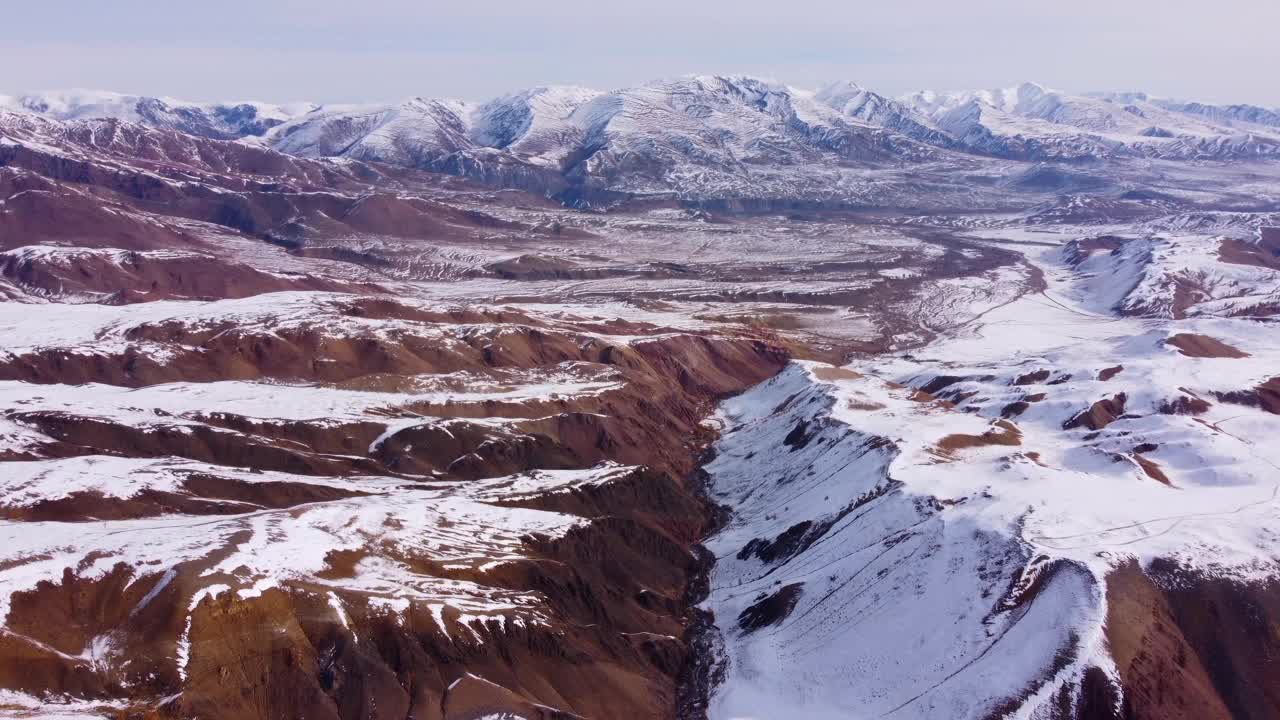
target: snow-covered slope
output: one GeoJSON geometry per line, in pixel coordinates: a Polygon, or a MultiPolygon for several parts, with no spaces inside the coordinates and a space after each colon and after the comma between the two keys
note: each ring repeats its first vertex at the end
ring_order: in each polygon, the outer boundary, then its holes
{"type": "Polygon", "coordinates": [[[830,84],[814,94],[814,99],[836,110],[845,116],[894,131],[928,144],[949,148],[959,146],[954,138],[939,129],[929,118],[903,103],[876,93],[849,81],[830,84]]]}
{"type": "Polygon", "coordinates": [[[1152,98],[1140,93],[1072,95],[1030,83],[1007,89],[944,93],[924,91],[893,100],[850,82],[836,82],[814,92],[745,76],[689,76],[603,92],[575,87],[537,87],[479,103],[419,98],[389,104],[316,106],[249,103],[198,104],[168,99],[79,91],[0,98],[0,107],[60,119],[108,117],[215,138],[256,137],[278,151],[306,157],[343,157],[459,175],[501,186],[531,190],[577,204],[596,204],[627,197],[677,197],[689,201],[775,206],[788,202],[859,205],[877,201],[867,196],[866,170],[939,163],[966,170],[991,158],[1041,162],[1143,158],[1243,160],[1280,156],[1280,113],[1249,105],[1217,106],[1152,98]]]}
{"type": "Polygon", "coordinates": [[[1217,125],[1228,127],[1240,126],[1245,127],[1255,126],[1280,127],[1280,110],[1247,104],[1216,105],[1198,102],[1151,96],[1140,92],[1130,93],[1094,93],[1090,96],[1126,103],[1142,102],[1151,104],[1173,112],[1202,116],[1217,125]]]}
{"type": "Polygon", "coordinates": [[[1012,88],[946,93],[924,91],[904,96],[901,101],[927,117],[971,150],[1007,157],[1035,160],[1103,159],[1114,156],[1155,157],[1175,159],[1216,158],[1239,158],[1280,155],[1280,131],[1266,122],[1267,112],[1260,109],[1216,112],[1206,106],[1153,101],[1139,93],[1116,95],[1071,95],[1029,82],[1012,88]],[[1219,122],[1234,113],[1237,122],[1219,122]]]}
{"type": "Polygon", "coordinates": [[[603,94],[598,91],[576,87],[540,87],[497,98],[476,108],[469,119],[469,136],[479,146],[505,150],[558,168],[563,159],[580,149],[584,143],[585,128],[573,118],[576,109],[603,94]]]}
{"type": "Polygon", "coordinates": [[[1271,316],[1280,312],[1280,259],[1267,244],[1222,236],[1157,233],[1142,237],[1083,238],[1072,242],[1063,251],[1069,262],[1088,279],[1081,283],[1081,299],[1102,312],[1116,311],[1131,316],[1174,318],[1205,316],[1271,316]]]}
{"type": "Polygon", "coordinates": [[[465,119],[471,107],[459,101],[443,101],[416,98],[395,105],[343,106],[321,107],[274,128],[265,139],[277,151],[308,157],[347,157],[413,167],[426,167],[437,158],[471,147],[465,119]]]}
{"type": "Polygon", "coordinates": [[[863,360],[842,368],[803,362],[722,406],[723,438],[708,469],[712,494],[733,516],[708,545],[717,557],[706,607],[714,612],[723,645],[723,682],[712,692],[711,718],[989,718],[1123,717],[1121,708],[1139,709],[1138,717],[1173,717],[1190,706],[1192,718],[1246,716],[1235,682],[1270,683],[1269,649],[1228,651],[1225,631],[1201,632],[1213,608],[1235,607],[1230,624],[1261,614],[1277,572],[1280,544],[1273,529],[1280,454],[1271,439],[1280,427],[1272,392],[1279,344],[1263,323],[1236,319],[1142,320],[1095,313],[1072,297],[1089,274],[1044,252],[1040,254],[1049,289],[995,309],[969,328],[909,356],[863,360]]]}
{"type": "MultiPolygon", "coordinates": [[[[281,152],[317,157],[342,156],[429,169],[557,193],[571,187],[568,199],[578,201],[621,195],[677,195],[693,199],[810,197],[825,186],[821,177],[850,164],[863,166],[931,159],[938,151],[927,142],[946,140],[923,126],[916,128],[917,139],[859,116],[869,114],[854,107],[836,109],[812,94],[752,78],[716,76],[670,80],[604,93],[573,87],[538,88],[506,96],[477,106],[422,100],[391,106],[323,108],[275,128],[265,140],[281,152]]],[[[906,127],[910,124],[901,118],[894,123],[906,127]]]]}
{"type": "Polygon", "coordinates": [[[312,111],[316,106],[308,103],[280,104],[249,102],[197,103],[173,99],[84,90],[71,90],[0,97],[0,109],[34,112],[59,120],[110,118],[146,124],[156,128],[176,130],[190,134],[222,139],[263,135],[271,128],[291,118],[312,111]]]}
{"type": "Polygon", "coordinates": [[[602,95],[576,110],[572,120],[585,130],[584,160],[575,171],[604,189],[634,192],[676,192],[689,197],[786,197],[783,187],[790,183],[800,197],[822,176],[846,165],[873,166],[934,157],[935,149],[906,137],[843,115],[817,100],[811,94],[753,78],[715,76],[664,81],[602,95]]]}

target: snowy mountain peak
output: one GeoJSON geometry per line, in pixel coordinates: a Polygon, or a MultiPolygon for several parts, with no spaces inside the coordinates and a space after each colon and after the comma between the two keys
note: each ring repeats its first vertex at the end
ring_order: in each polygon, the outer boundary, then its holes
{"type": "Polygon", "coordinates": [[[600,91],[574,86],[542,86],[513,93],[484,103],[476,108],[470,119],[470,138],[479,145],[497,148],[507,148],[532,132],[540,132],[552,126],[562,124],[581,106],[602,94],[600,91]]]}
{"type": "Polygon", "coordinates": [[[1109,101],[1121,103],[1149,102],[1158,99],[1145,92],[1137,91],[1123,91],[1119,92],[1093,92],[1085,93],[1086,96],[1109,101]]]}
{"type": "Polygon", "coordinates": [[[1025,81],[1017,86],[1016,91],[1019,96],[1028,97],[1034,97],[1059,92],[1034,81],[1025,81]]]}
{"type": "Polygon", "coordinates": [[[0,109],[34,113],[62,121],[101,118],[111,118],[208,137],[223,139],[263,135],[271,128],[299,115],[313,111],[318,106],[308,103],[274,104],[251,101],[200,103],[165,97],[152,97],[95,90],[73,89],[0,97],[0,109]]]}
{"type": "Polygon", "coordinates": [[[307,157],[342,157],[426,169],[556,195],[569,186],[591,185],[608,194],[676,193],[688,196],[787,196],[795,193],[796,179],[761,169],[934,161],[952,152],[1034,162],[1124,158],[1249,160],[1280,155],[1280,112],[1249,105],[1220,106],[1158,99],[1143,93],[1071,94],[1031,81],[1005,88],[949,92],[923,91],[892,99],[847,79],[811,92],[750,75],[688,75],[605,92],[574,86],[538,86],[479,103],[419,97],[392,104],[339,105],[240,103],[203,103],[84,90],[0,97],[0,108],[62,120],[105,117],[217,139],[252,137],[280,152],[307,157]]]}

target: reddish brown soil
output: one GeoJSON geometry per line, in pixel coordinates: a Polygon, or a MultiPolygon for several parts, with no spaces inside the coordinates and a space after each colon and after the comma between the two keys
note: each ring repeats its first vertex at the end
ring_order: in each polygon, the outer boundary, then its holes
{"type": "Polygon", "coordinates": [[[1280,228],[1262,228],[1258,241],[1253,243],[1231,238],[1220,239],[1219,258],[1223,262],[1261,267],[1280,271],[1280,228]]]}
{"type": "MultiPolygon", "coordinates": [[[[681,598],[691,543],[701,529],[701,503],[668,476],[644,472],[617,485],[620,496],[613,497],[610,485],[585,491],[590,495],[555,509],[580,510],[596,521],[555,542],[529,538],[533,560],[509,562],[483,576],[486,585],[538,591],[546,596],[545,610],[554,620],[553,626],[501,626],[496,622],[472,625],[481,636],[474,642],[459,642],[443,635],[427,607],[412,606],[403,621],[362,606],[359,595],[341,593],[351,615],[352,631],[343,628],[325,604],[324,594],[296,588],[243,601],[229,593],[202,602],[195,612],[191,630],[192,652],[183,694],[163,715],[173,717],[472,718],[475,712],[516,712],[528,717],[613,717],[621,709],[638,717],[670,717],[674,703],[674,678],[686,659],[682,642],[660,635],[680,636],[684,622],[681,598]],[[660,524],[669,513],[684,520],[684,529],[673,534],[660,524]]],[[[457,623],[456,611],[445,609],[453,638],[470,634],[457,623]]]]}
{"type": "Polygon", "coordinates": [[[1120,365],[1110,367],[1100,370],[1097,377],[1099,381],[1108,381],[1125,369],[1120,365]]]}
{"type": "Polygon", "coordinates": [[[1045,399],[1047,393],[1036,393],[1032,394],[1023,395],[1021,399],[1008,404],[1002,409],[1001,414],[1002,418],[1011,419],[1020,415],[1030,408],[1031,404],[1039,402],[1045,399]]]}
{"type": "Polygon", "coordinates": [[[958,434],[947,435],[938,442],[937,447],[940,454],[949,456],[960,450],[976,447],[989,446],[1020,446],[1022,434],[1016,425],[1005,419],[994,421],[991,429],[980,435],[958,434]]]}
{"type": "Polygon", "coordinates": [[[1250,584],[1202,576],[1158,560],[1146,574],[1134,564],[1119,568],[1107,577],[1107,638],[1124,687],[1123,717],[1139,720],[1257,718],[1280,718],[1280,687],[1274,681],[1280,671],[1280,638],[1273,629],[1280,618],[1280,586],[1273,582],[1250,584]]]}
{"type": "Polygon", "coordinates": [[[1203,358],[1240,358],[1249,357],[1249,354],[1211,337],[1197,334],[1185,333],[1178,333],[1166,339],[1164,343],[1178,349],[1181,354],[1188,357],[1203,358]]]}
{"type": "Polygon", "coordinates": [[[1212,407],[1210,403],[1184,389],[1184,394],[1172,399],[1162,401],[1158,411],[1164,414],[1198,415],[1208,411],[1212,407]]]}
{"type": "Polygon", "coordinates": [[[0,167],[0,194],[12,196],[6,202],[6,212],[0,214],[0,250],[45,243],[60,243],[93,247],[106,247],[135,249],[192,248],[199,246],[198,240],[174,226],[149,222],[144,216],[114,212],[117,208],[97,198],[73,192],[47,181],[34,182],[29,174],[14,180],[4,167],[0,167]],[[26,187],[36,186],[40,191],[23,192],[26,187]]]}
{"type": "Polygon", "coordinates": [[[1063,429],[1071,429],[1084,427],[1094,431],[1100,430],[1123,415],[1127,398],[1126,393],[1118,393],[1117,395],[1097,401],[1088,409],[1080,412],[1064,423],[1063,429]]]}
{"type": "MultiPolygon", "coordinates": [[[[335,362],[319,363],[304,351],[321,343],[307,335],[293,348],[266,334],[263,341],[278,352],[198,354],[199,364],[146,365],[131,356],[53,355],[37,366],[29,355],[0,366],[0,375],[32,380],[71,380],[139,385],[145,380],[209,379],[224,357],[239,371],[232,375],[252,378],[265,371],[280,379],[313,379],[316,369],[328,381],[348,381],[390,371],[397,375],[497,367],[535,367],[570,360],[590,361],[622,372],[622,386],[594,396],[509,403],[410,403],[400,412],[439,417],[509,417],[517,420],[506,429],[456,422],[447,429],[431,425],[403,430],[370,452],[368,448],[384,429],[373,420],[352,423],[258,420],[221,412],[197,416],[206,426],[167,425],[161,416],[148,428],[60,412],[10,411],[9,416],[33,426],[63,444],[49,453],[63,456],[100,452],[123,453],[137,457],[181,457],[202,461],[314,475],[433,473],[465,478],[488,477],[539,467],[586,467],[604,459],[661,467],[681,476],[693,470],[688,447],[707,434],[698,424],[712,399],[762,379],[779,368],[786,354],[758,341],[670,335],[635,347],[594,345],[573,335],[532,329],[502,335],[497,342],[478,348],[462,345],[443,355],[438,344],[423,339],[420,351],[411,337],[399,344],[379,344],[385,353],[344,354],[335,362]]],[[[325,341],[322,352],[343,352],[343,344],[325,341]]],[[[478,346],[487,340],[478,335],[471,338],[478,346]]]]}
{"type": "Polygon", "coordinates": [[[1014,385],[1025,385],[1041,383],[1047,380],[1051,374],[1051,370],[1047,369],[1041,369],[1033,372],[1023,374],[1017,377],[1014,381],[1014,385]]]}
{"type": "Polygon", "coordinates": [[[365,234],[419,239],[480,237],[486,230],[520,227],[497,218],[428,200],[376,189],[378,183],[429,183],[425,174],[353,163],[342,166],[287,156],[247,144],[196,137],[114,121],[93,121],[61,125],[36,118],[8,115],[6,131],[33,144],[0,146],[0,190],[34,184],[50,192],[24,194],[9,202],[21,211],[0,214],[0,249],[43,242],[132,249],[187,247],[194,241],[178,220],[193,220],[221,226],[229,231],[296,246],[307,240],[365,234]],[[63,152],[47,150],[51,144],[63,152]]]}
{"type": "Polygon", "coordinates": [[[485,265],[484,269],[495,276],[506,279],[525,280],[570,279],[590,279],[606,277],[619,273],[607,269],[583,267],[567,259],[533,254],[527,254],[485,265]]]}
{"type": "Polygon", "coordinates": [[[117,258],[111,251],[96,252],[84,250],[70,262],[56,262],[48,257],[0,256],[0,277],[42,297],[101,295],[101,301],[113,304],[169,299],[208,299],[239,298],[264,293],[293,290],[310,290],[340,292],[379,292],[381,288],[368,285],[359,286],[305,275],[287,276],[262,272],[245,265],[202,254],[170,254],[148,255],[132,251],[119,251],[117,258]]]}
{"type": "Polygon", "coordinates": [[[168,514],[215,515],[251,512],[263,508],[286,508],[306,503],[327,501],[358,496],[364,493],[305,483],[289,482],[265,482],[251,483],[204,473],[191,473],[185,479],[181,493],[146,490],[128,498],[107,497],[95,492],[76,492],[56,500],[45,500],[33,505],[16,508],[0,504],[0,517],[10,520],[37,521],[81,521],[90,517],[100,520],[116,520],[158,516],[168,514]]]}
{"type": "Polygon", "coordinates": [[[1096,236],[1076,240],[1069,244],[1067,250],[1067,261],[1071,264],[1077,266],[1085,261],[1093,254],[1099,252],[1114,252],[1122,247],[1127,239],[1117,236],[1096,236]]]}
{"type": "Polygon", "coordinates": [[[1256,407],[1272,414],[1280,414],[1280,375],[1270,379],[1258,386],[1249,390],[1228,391],[1213,393],[1220,401],[1256,407]]]}
{"type": "MultiPolygon", "coordinates": [[[[708,529],[712,513],[690,484],[698,453],[712,435],[699,423],[717,399],[763,380],[787,362],[786,351],[759,340],[669,334],[632,346],[608,344],[570,330],[546,328],[516,314],[478,311],[427,312],[379,298],[342,304],[342,313],[438,326],[527,322],[503,332],[467,333],[468,341],[444,347],[431,335],[335,340],[312,330],[238,332],[237,327],[198,327],[179,322],[139,327],[135,338],[165,343],[178,354],[164,366],[131,354],[31,354],[3,364],[0,374],[43,382],[91,381],[137,386],[174,379],[205,380],[231,376],[316,381],[377,388],[405,386],[415,375],[467,370],[483,374],[583,360],[618,375],[621,386],[595,396],[530,402],[419,403],[410,411],[459,419],[446,434],[428,427],[402,431],[370,453],[368,447],[384,428],[377,420],[343,423],[259,420],[222,412],[197,415],[203,424],[185,432],[159,426],[146,432],[109,419],[30,411],[19,418],[56,438],[46,456],[98,452],[137,457],[181,457],[309,475],[426,474],[458,478],[491,477],[533,468],[582,468],[606,459],[647,467],[621,479],[564,493],[507,499],[506,504],[575,514],[588,521],[560,538],[525,537],[529,558],[485,570],[444,570],[428,557],[402,558],[419,572],[541,595],[548,626],[474,622],[475,643],[450,608],[443,617],[455,630],[445,637],[428,607],[413,605],[401,621],[368,604],[360,594],[339,590],[352,626],[347,631],[327,603],[327,589],[296,583],[244,600],[231,593],[204,599],[192,613],[187,679],[178,678],[172,659],[193,591],[215,578],[197,579],[218,557],[174,568],[176,576],[140,611],[133,610],[161,580],[158,571],[120,566],[104,579],[87,580],[71,567],[61,580],[14,596],[7,626],[31,640],[0,636],[0,688],[132,701],[140,717],[250,719],[282,717],[471,720],[479,713],[510,712],[525,717],[675,717],[677,680],[689,665],[690,581],[706,567],[693,548],[708,529]],[[105,632],[117,638],[121,677],[69,659],[105,632]],[[475,417],[512,417],[508,429],[464,422],[475,417]],[[201,348],[184,355],[181,345],[201,348]]],[[[352,494],[305,483],[246,483],[208,474],[191,474],[176,493],[147,492],[123,501],[85,493],[7,513],[15,521],[142,517],[164,513],[213,515],[331,500],[352,494]]],[[[325,578],[346,577],[376,547],[328,556],[325,578]]]]}
{"type": "Polygon", "coordinates": [[[852,380],[861,378],[863,375],[855,371],[840,367],[834,366],[824,365],[818,367],[813,370],[813,376],[819,380],[825,381],[852,380]]]}
{"type": "Polygon", "coordinates": [[[1165,485],[1172,485],[1171,481],[1163,471],[1159,464],[1147,458],[1143,457],[1135,452],[1133,458],[1147,476],[1165,485]]]}
{"type": "MultiPolygon", "coordinates": [[[[161,364],[145,353],[126,350],[120,355],[98,355],[60,350],[45,350],[7,358],[0,366],[0,377],[39,383],[74,383],[97,382],[134,387],[177,381],[204,382],[225,379],[285,379],[334,383],[363,382],[362,389],[395,389],[394,377],[449,373],[461,370],[537,367],[575,359],[636,368],[644,364],[635,351],[573,332],[549,332],[522,314],[498,311],[426,312],[382,297],[354,299],[318,310],[307,326],[280,328],[243,328],[233,320],[195,325],[180,320],[136,325],[126,335],[127,340],[170,344],[172,357],[161,364]],[[330,336],[327,326],[342,323],[349,317],[405,320],[419,325],[392,338],[377,334],[330,336]],[[462,334],[462,343],[443,348],[436,330],[452,333],[451,326],[458,323],[496,326],[462,334]],[[518,328],[495,327],[507,323],[520,323],[518,328]]],[[[645,329],[621,327],[615,332],[644,334],[645,329]]]]}
{"type": "Polygon", "coordinates": [[[738,626],[747,634],[781,622],[789,616],[803,593],[803,583],[794,583],[784,586],[773,593],[762,597],[742,611],[738,618],[738,626]]]}

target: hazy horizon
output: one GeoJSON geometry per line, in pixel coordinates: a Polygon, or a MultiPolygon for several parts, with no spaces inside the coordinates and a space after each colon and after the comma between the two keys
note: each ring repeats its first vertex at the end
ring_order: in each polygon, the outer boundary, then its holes
{"type": "Polygon", "coordinates": [[[1280,21],[1280,3],[1265,7],[1239,0],[1172,12],[1152,0],[1119,3],[1085,0],[1069,8],[984,0],[962,6],[930,0],[907,0],[890,7],[820,0],[778,15],[771,4],[709,0],[694,5],[662,0],[642,6],[602,10],[584,0],[566,0],[537,7],[501,0],[479,7],[447,7],[405,0],[377,0],[354,6],[334,0],[227,1],[216,6],[157,6],[144,0],[97,3],[80,0],[51,0],[7,10],[12,39],[0,51],[0,94],[81,88],[202,101],[223,100],[374,102],[421,96],[482,100],[530,86],[569,84],[609,90],[661,78],[698,74],[746,74],[813,89],[831,81],[848,80],[889,95],[923,89],[948,90],[1006,87],[1030,80],[1063,91],[1135,91],[1210,102],[1280,105],[1280,86],[1260,80],[1265,68],[1280,66],[1280,45],[1269,41],[1266,30],[1280,21]]]}

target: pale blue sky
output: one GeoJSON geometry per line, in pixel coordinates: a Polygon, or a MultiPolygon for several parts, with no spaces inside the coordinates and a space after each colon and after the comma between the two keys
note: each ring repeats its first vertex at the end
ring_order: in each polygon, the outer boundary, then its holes
{"type": "Polygon", "coordinates": [[[621,5],[585,0],[412,2],[408,0],[226,0],[199,3],[177,0],[0,0],[5,33],[0,50],[0,93],[79,87],[171,96],[194,100],[237,99],[337,102],[391,100],[415,95],[480,99],[538,84],[576,84],[608,90],[660,77],[697,73],[747,73],[809,88],[844,78],[890,94],[923,88],[950,89],[1004,86],[1031,79],[1062,90],[1144,90],[1157,94],[1219,102],[1249,102],[1280,107],[1279,3],[1272,0],[1216,0],[1212,3],[1171,0],[914,0],[779,2],[756,0],[648,0],[621,5]]]}

